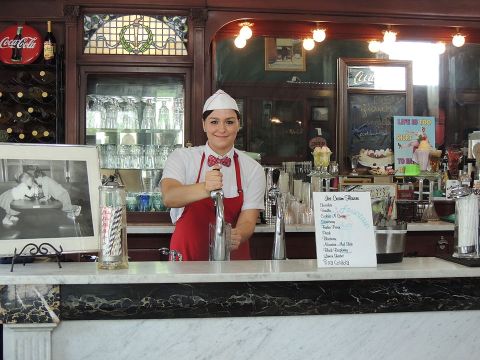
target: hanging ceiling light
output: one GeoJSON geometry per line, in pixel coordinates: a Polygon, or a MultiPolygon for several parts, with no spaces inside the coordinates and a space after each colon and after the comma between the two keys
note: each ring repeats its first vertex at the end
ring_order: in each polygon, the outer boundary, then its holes
{"type": "Polygon", "coordinates": [[[247,40],[251,38],[253,34],[251,27],[253,26],[253,23],[247,22],[243,22],[238,25],[241,26],[241,27],[239,35],[240,36],[247,40]]]}
{"type": "Polygon", "coordinates": [[[240,35],[239,35],[235,38],[234,42],[235,46],[240,49],[245,47],[246,45],[246,39],[244,38],[240,35]]]}
{"type": "Polygon", "coordinates": [[[313,49],[315,45],[313,38],[305,38],[303,41],[303,46],[305,50],[309,51],[313,49]]]}
{"type": "Polygon", "coordinates": [[[440,41],[435,44],[437,51],[439,55],[444,53],[446,50],[446,46],[444,42],[440,41]]]}
{"type": "Polygon", "coordinates": [[[377,53],[381,48],[381,42],[377,40],[373,40],[369,42],[368,47],[369,51],[373,53],[377,53]]]}
{"type": "Polygon", "coordinates": [[[464,45],[465,43],[465,36],[460,33],[458,28],[457,27],[457,32],[452,38],[452,44],[456,47],[460,47],[464,45]]]}
{"type": "Polygon", "coordinates": [[[385,31],[384,32],[383,40],[385,44],[391,44],[395,42],[396,42],[396,38],[397,34],[396,32],[391,30],[389,26],[388,29],[385,31]]]}
{"type": "Polygon", "coordinates": [[[314,30],[313,31],[313,40],[316,42],[321,42],[325,40],[326,36],[326,30],[324,29],[316,29],[314,30]]]}

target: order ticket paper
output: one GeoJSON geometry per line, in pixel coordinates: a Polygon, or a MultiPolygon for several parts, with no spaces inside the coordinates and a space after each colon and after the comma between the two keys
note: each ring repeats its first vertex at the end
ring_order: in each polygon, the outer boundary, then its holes
{"type": "Polygon", "coordinates": [[[314,204],[317,263],[317,267],[376,267],[376,248],[371,206],[370,193],[366,192],[314,192],[313,196],[314,204]]]}

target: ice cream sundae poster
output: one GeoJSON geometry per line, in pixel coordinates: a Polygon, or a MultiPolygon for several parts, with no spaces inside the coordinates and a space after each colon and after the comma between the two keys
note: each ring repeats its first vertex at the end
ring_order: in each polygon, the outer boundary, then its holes
{"type": "Polygon", "coordinates": [[[405,165],[416,163],[413,159],[415,151],[421,146],[431,149],[435,147],[435,117],[407,116],[394,116],[394,149],[395,169],[400,172],[403,172],[405,165]]]}

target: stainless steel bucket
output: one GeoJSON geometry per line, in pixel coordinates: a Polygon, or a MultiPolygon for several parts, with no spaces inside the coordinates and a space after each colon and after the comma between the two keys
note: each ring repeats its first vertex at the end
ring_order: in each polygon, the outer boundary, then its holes
{"type": "Polygon", "coordinates": [[[387,226],[379,226],[375,227],[376,248],[377,256],[377,263],[389,263],[402,262],[405,249],[407,229],[407,223],[402,223],[402,224],[387,226]]]}

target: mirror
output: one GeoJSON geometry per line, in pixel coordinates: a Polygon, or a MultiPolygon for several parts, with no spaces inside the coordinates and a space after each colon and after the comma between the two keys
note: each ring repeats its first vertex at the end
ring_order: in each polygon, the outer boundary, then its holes
{"type": "MultiPolygon", "coordinates": [[[[296,151],[295,160],[311,160],[308,141],[317,134],[316,128],[320,128],[330,148],[337,150],[331,160],[338,159],[341,143],[337,144],[337,130],[341,123],[336,109],[337,97],[337,59],[342,58],[354,58],[412,61],[412,114],[419,116],[434,116],[436,120],[436,146],[440,148],[453,143],[465,143],[469,132],[480,129],[480,46],[476,44],[466,44],[459,49],[447,43],[445,52],[440,54],[439,45],[434,42],[398,42],[388,49],[375,53],[369,51],[367,41],[351,39],[327,39],[320,43],[316,43],[313,50],[305,52],[305,69],[273,71],[265,69],[265,41],[263,36],[253,36],[244,49],[237,49],[233,43],[233,37],[217,36],[215,50],[215,87],[224,89],[235,97],[242,98],[244,109],[243,150],[254,151],[251,147],[256,147],[259,140],[254,141],[253,136],[268,142],[273,134],[266,127],[263,133],[256,127],[263,122],[261,107],[263,102],[283,102],[288,101],[296,103],[293,112],[302,117],[294,120],[301,122],[304,134],[282,138],[282,147],[290,150],[282,152],[279,147],[260,148],[268,164],[276,164],[292,159],[292,151],[296,151]],[[328,116],[320,121],[319,108],[325,107],[328,116]]],[[[276,35],[269,33],[269,37],[276,35]]]]}

